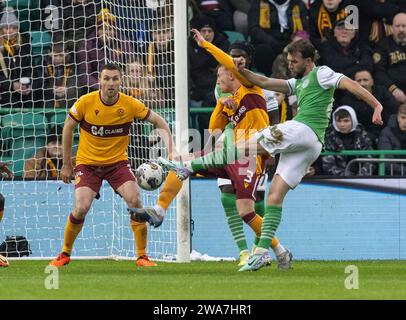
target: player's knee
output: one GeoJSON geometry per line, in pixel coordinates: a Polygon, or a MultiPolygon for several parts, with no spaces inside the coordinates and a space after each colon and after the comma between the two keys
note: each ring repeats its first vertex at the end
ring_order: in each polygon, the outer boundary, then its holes
{"type": "Polygon", "coordinates": [[[0,211],[3,211],[4,210],[5,200],[4,196],[0,193],[0,211]]]}
{"type": "Polygon", "coordinates": [[[79,204],[78,206],[77,204],[73,213],[73,216],[77,219],[83,219],[87,216],[86,215],[90,209],[90,206],[84,205],[79,204]]]}
{"type": "Polygon", "coordinates": [[[270,205],[281,206],[283,201],[283,197],[276,193],[271,192],[268,194],[267,201],[267,205],[270,205]]]}

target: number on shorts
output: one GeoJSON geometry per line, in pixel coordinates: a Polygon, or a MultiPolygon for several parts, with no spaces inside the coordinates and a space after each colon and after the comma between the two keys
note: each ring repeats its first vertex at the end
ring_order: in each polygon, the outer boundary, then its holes
{"type": "Polygon", "coordinates": [[[254,172],[250,171],[252,170],[247,170],[246,177],[244,180],[244,182],[251,183],[252,181],[253,175],[254,177],[254,172]]]}

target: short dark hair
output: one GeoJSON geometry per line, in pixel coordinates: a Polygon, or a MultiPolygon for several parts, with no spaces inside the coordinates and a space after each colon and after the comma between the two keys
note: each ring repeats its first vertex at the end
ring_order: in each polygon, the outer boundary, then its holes
{"type": "Polygon", "coordinates": [[[103,70],[111,70],[109,71],[115,70],[119,71],[121,77],[122,75],[122,70],[120,66],[116,64],[112,63],[108,63],[106,64],[101,68],[100,73],[101,74],[103,70]]]}
{"type": "Polygon", "coordinates": [[[344,118],[348,118],[348,117],[352,119],[351,115],[348,110],[344,109],[342,109],[338,110],[334,115],[334,117],[336,120],[340,120],[344,118]]]}
{"type": "Polygon", "coordinates": [[[297,53],[301,53],[301,54],[304,59],[309,58],[313,61],[315,61],[315,56],[316,52],[315,48],[312,43],[308,40],[304,39],[301,39],[289,44],[287,48],[287,52],[291,54],[297,53]]]}

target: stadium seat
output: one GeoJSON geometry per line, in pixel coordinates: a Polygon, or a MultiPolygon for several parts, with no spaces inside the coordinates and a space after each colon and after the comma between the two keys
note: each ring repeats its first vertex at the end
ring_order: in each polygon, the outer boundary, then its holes
{"type": "Polygon", "coordinates": [[[242,33],[235,31],[224,31],[228,37],[228,39],[230,43],[231,44],[237,41],[245,41],[244,35],[242,33]]]}
{"type": "Polygon", "coordinates": [[[38,137],[45,136],[46,132],[46,119],[43,114],[21,113],[17,113],[15,114],[7,114],[2,116],[1,127],[1,137],[3,141],[3,150],[9,152],[14,149],[13,145],[15,140],[20,139],[24,137],[38,137]]]}
{"type": "MultiPolygon", "coordinates": [[[[21,113],[7,114],[2,117],[2,128],[9,128],[13,131],[34,131],[35,134],[45,133],[46,123],[47,123],[44,114],[38,114],[40,113],[35,114],[26,112],[28,113],[21,113]]],[[[22,135],[17,135],[20,136],[22,135]]]]}
{"type": "Polygon", "coordinates": [[[50,118],[49,125],[57,125],[63,127],[65,120],[66,120],[67,112],[60,112],[53,114],[50,118]]]}

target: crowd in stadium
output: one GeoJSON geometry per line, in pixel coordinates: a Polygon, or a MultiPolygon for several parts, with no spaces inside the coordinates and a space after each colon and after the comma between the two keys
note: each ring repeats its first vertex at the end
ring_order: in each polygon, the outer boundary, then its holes
{"type": "MultiPolygon", "coordinates": [[[[251,44],[254,70],[267,76],[283,79],[290,78],[285,47],[290,43],[299,39],[311,40],[318,52],[317,65],[324,65],[353,79],[373,94],[383,105],[383,127],[371,123],[372,111],[365,103],[348,93],[336,92],[331,125],[326,132],[325,151],[358,150],[406,150],[406,1],[392,0],[188,0],[189,26],[198,29],[206,40],[227,52],[232,42],[246,41],[251,44]]],[[[121,63],[124,70],[124,92],[142,100],[151,108],[174,108],[174,50],[170,6],[151,8],[142,0],[136,1],[136,9],[119,12],[102,8],[101,1],[69,0],[0,0],[0,108],[32,110],[36,108],[70,108],[80,95],[98,89],[97,73],[107,60],[121,63]],[[148,17],[159,17],[154,25],[148,17]],[[50,42],[43,40],[49,35],[50,42]],[[126,16],[125,25],[121,16],[126,16]]],[[[212,108],[216,105],[215,93],[217,61],[190,38],[189,47],[189,71],[190,107],[212,108]]],[[[348,163],[354,156],[325,155],[317,161],[309,174],[343,176],[348,163]]],[[[296,113],[295,97],[276,94],[280,121],[291,119],[296,113]]],[[[377,165],[366,163],[349,174],[366,176],[378,174],[377,165]]],[[[387,167],[387,174],[406,175],[406,170],[397,164],[387,167]]],[[[199,129],[208,127],[209,112],[198,115],[199,129]]]]}

